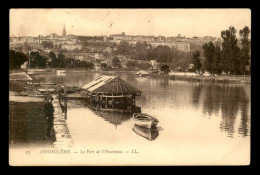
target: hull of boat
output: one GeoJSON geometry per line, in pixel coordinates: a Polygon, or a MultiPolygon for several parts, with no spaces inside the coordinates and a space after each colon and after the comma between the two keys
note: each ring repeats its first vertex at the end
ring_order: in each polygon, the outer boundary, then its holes
{"type": "Polygon", "coordinates": [[[148,128],[148,129],[156,127],[156,126],[158,122],[154,121],[148,121],[146,122],[138,121],[139,120],[135,121],[135,124],[141,127],[148,128]]]}
{"type": "Polygon", "coordinates": [[[132,129],[136,134],[145,138],[151,141],[156,139],[158,137],[159,133],[157,129],[158,128],[152,129],[150,129],[138,126],[139,125],[134,125],[132,129]]]}

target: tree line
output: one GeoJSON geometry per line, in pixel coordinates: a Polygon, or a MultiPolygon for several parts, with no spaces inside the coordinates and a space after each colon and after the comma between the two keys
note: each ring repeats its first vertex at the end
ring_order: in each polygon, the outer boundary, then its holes
{"type": "Polygon", "coordinates": [[[164,46],[160,45],[156,47],[152,47],[151,44],[147,44],[147,42],[142,42],[144,43],[136,42],[138,43],[134,46],[133,46],[128,43],[124,41],[122,41],[118,46],[116,52],[115,50],[115,54],[129,55],[132,58],[136,60],[155,60],[160,63],[165,63],[170,65],[173,67],[181,67],[184,69],[188,67],[192,62],[192,53],[188,53],[179,51],[175,48],[171,48],[168,46],[164,46]]]}
{"type": "Polygon", "coordinates": [[[44,68],[48,67],[53,68],[75,68],[88,69],[92,69],[94,68],[94,64],[92,62],[88,62],[84,60],[77,60],[72,58],[66,57],[61,51],[56,57],[55,53],[51,51],[47,56],[42,55],[38,52],[31,52],[27,55],[23,53],[18,51],[10,50],[9,53],[9,68],[12,69],[20,69],[21,65],[25,62],[28,61],[30,69],[31,68],[44,68]]]}
{"type": "Polygon", "coordinates": [[[49,62],[48,61],[48,66],[52,68],[78,68],[87,69],[91,69],[95,66],[94,65],[92,62],[88,62],[84,60],[77,60],[73,58],[67,57],[61,52],[60,52],[57,57],[55,53],[51,51],[48,56],[51,58],[49,62]]]}
{"type": "Polygon", "coordinates": [[[203,45],[204,54],[205,58],[204,69],[208,71],[213,74],[221,74],[222,72],[235,75],[249,74],[251,66],[250,63],[251,55],[250,57],[251,47],[251,41],[249,40],[250,30],[248,26],[245,27],[239,31],[239,33],[241,40],[241,49],[238,45],[238,40],[236,37],[236,29],[231,25],[228,30],[222,30],[221,35],[223,41],[221,49],[220,46],[216,46],[211,42],[207,43],[203,45]]]}
{"type": "Polygon", "coordinates": [[[9,53],[9,68],[10,70],[15,69],[20,69],[21,65],[25,62],[28,61],[28,57],[27,55],[23,53],[18,51],[19,52],[12,50],[10,50],[9,53]]]}

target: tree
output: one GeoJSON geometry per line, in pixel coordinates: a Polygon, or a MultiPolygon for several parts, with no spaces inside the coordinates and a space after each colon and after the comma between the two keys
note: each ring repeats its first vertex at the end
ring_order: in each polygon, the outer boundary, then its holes
{"type": "Polygon", "coordinates": [[[211,73],[213,73],[213,67],[216,65],[213,65],[213,59],[215,56],[215,48],[214,44],[210,41],[210,42],[203,45],[204,55],[206,59],[204,63],[204,68],[211,73]]]}
{"type": "Polygon", "coordinates": [[[135,57],[134,55],[135,59],[140,60],[146,60],[148,55],[148,53],[147,46],[148,46],[146,42],[140,43],[141,42],[137,42],[136,47],[135,57]]]}
{"type": "Polygon", "coordinates": [[[58,66],[58,61],[56,55],[52,50],[51,53],[50,51],[48,55],[51,59],[50,63],[49,61],[49,66],[54,68],[58,66]]]}
{"type": "Polygon", "coordinates": [[[221,36],[223,40],[222,45],[222,63],[223,69],[226,73],[229,71],[234,73],[234,74],[239,72],[240,64],[240,50],[238,46],[237,47],[236,30],[233,26],[230,26],[229,29],[221,32],[221,36]]]}
{"type": "Polygon", "coordinates": [[[50,58],[55,59],[57,58],[55,53],[52,51],[50,51],[48,55],[50,58]]]}
{"type": "Polygon", "coordinates": [[[102,70],[106,70],[107,68],[107,64],[105,63],[101,63],[101,68],[102,70]]]}
{"type": "Polygon", "coordinates": [[[65,66],[65,55],[61,54],[63,53],[61,51],[58,55],[57,62],[57,67],[60,68],[65,68],[66,64],[65,66]]]}
{"type": "Polygon", "coordinates": [[[121,61],[117,58],[119,57],[114,57],[112,61],[113,68],[114,67],[121,68],[121,61]]]}
{"type": "Polygon", "coordinates": [[[151,64],[147,63],[142,63],[138,64],[138,67],[141,69],[149,69],[151,66],[151,64]]]}
{"type": "Polygon", "coordinates": [[[47,61],[47,57],[41,56],[39,52],[31,52],[29,57],[30,59],[30,67],[35,68],[45,68],[46,66],[47,61]]]}
{"type": "Polygon", "coordinates": [[[215,46],[213,59],[212,66],[212,72],[216,74],[220,75],[222,71],[222,64],[221,55],[221,51],[220,46],[215,46]]]}
{"type": "Polygon", "coordinates": [[[9,69],[19,69],[23,63],[29,60],[27,56],[23,53],[21,52],[17,52],[13,50],[10,50],[9,53],[9,69]]]}
{"type": "Polygon", "coordinates": [[[116,53],[116,54],[120,54],[129,55],[131,54],[133,50],[130,44],[125,41],[121,41],[117,48],[116,53]]]}
{"type": "Polygon", "coordinates": [[[82,68],[88,69],[92,69],[94,66],[95,65],[91,62],[81,61],[82,68]]]}
{"type": "Polygon", "coordinates": [[[163,65],[161,68],[162,73],[164,74],[168,74],[169,72],[169,66],[167,65],[163,65]]]}
{"type": "Polygon", "coordinates": [[[158,61],[159,62],[164,63],[168,63],[172,61],[173,59],[173,52],[171,48],[167,46],[160,46],[162,45],[158,46],[157,47],[152,49],[149,54],[149,59],[154,59],[158,61]]]}
{"type": "Polygon", "coordinates": [[[245,26],[244,28],[239,31],[239,34],[242,39],[241,40],[242,46],[240,60],[240,69],[241,73],[245,74],[246,70],[246,67],[249,65],[250,61],[250,54],[249,56],[251,47],[251,41],[249,41],[249,38],[250,30],[248,26],[245,26]]]}
{"type": "Polygon", "coordinates": [[[127,68],[131,69],[131,70],[135,68],[137,66],[137,62],[129,61],[126,63],[127,68]]]}
{"type": "Polygon", "coordinates": [[[42,44],[43,47],[46,48],[53,48],[53,44],[50,40],[50,42],[46,41],[43,41],[42,44]]]}
{"type": "Polygon", "coordinates": [[[194,70],[199,71],[199,75],[202,67],[202,66],[201,62],[199,58],[200,57],[200,53],[201,52],[197,51],[193,53],[193,60],[194,68],[193,66],[194,70]]]}

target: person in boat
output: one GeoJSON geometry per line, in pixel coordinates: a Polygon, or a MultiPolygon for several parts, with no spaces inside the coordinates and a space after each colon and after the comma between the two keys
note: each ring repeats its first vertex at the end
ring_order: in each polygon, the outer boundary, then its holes
{"type": "Polygon", "coordinates": [[[47,129],[46,133],[45,138],[49,138],[51,137],[50,133],[51,135],[51,130],[53,127],[53,123],[54,117],[53,112],[54,114],[54,108],[52,104],[53,98],[54,97],[50,97],[46,96],[44,97],[45,101],[44,110],[44,114],[47,124],[47,129]]]}

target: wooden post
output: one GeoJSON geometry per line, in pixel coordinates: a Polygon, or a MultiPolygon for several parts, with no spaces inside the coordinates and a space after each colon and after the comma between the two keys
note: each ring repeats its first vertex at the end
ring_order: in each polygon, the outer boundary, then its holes
{"type": "Polygon", "coordinates": [[[64,109],[65,116],[65,120],[67,120],[67,99],[66,92],[66,88],[64,85],[64,96],[65,110],[64,109]]]}
{"type": "Polygon", "coordinates": [[[107,110],[107,106],[108,100],[107,102],[107,98],[106,96],[105,107],[107,110]]]}

